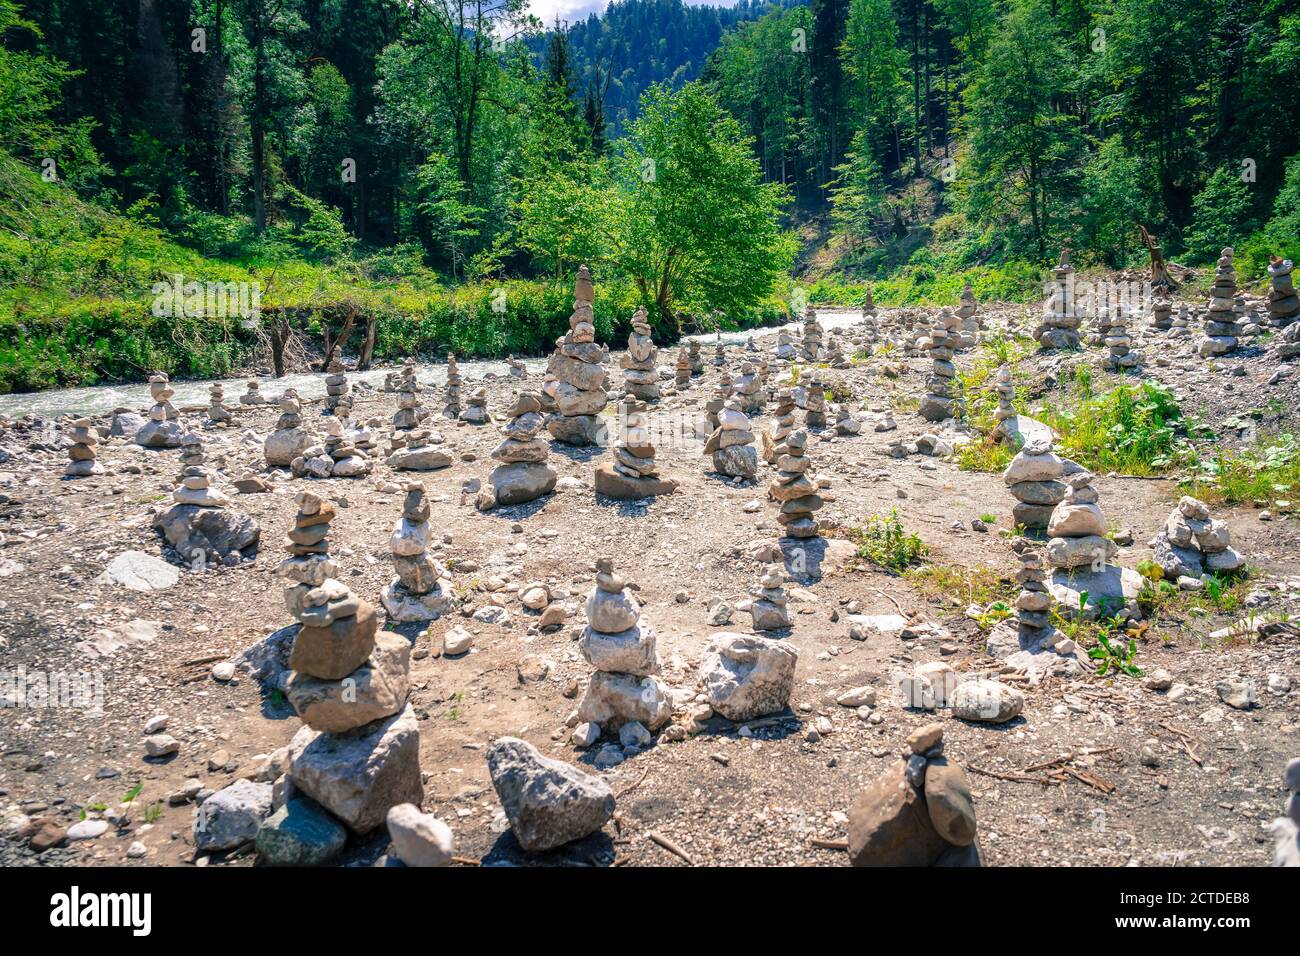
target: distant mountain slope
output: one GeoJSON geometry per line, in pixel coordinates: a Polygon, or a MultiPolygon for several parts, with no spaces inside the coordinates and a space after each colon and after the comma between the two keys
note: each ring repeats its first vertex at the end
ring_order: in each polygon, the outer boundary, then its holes
{"type": "MultiPolygon", "coordinates": [[[[593,14],[583,21],[568,25],[569,47],[577,98],[581,101],[598,73],[610,75],[604,101],[609,136],[618,137],[636,114],[636,107],[643,89],[656,82],[667,81],[677,85],[696,79],[725,32],[746,21],[755,20],[771,9],[803,5],[804,0],[741,0],[734,6],[687,6],[680,0],[617,0],[600,15],[593,14]]],[[[531,44],[540,61],[544,55],[547,40],[544,36],[531,44]]]]}

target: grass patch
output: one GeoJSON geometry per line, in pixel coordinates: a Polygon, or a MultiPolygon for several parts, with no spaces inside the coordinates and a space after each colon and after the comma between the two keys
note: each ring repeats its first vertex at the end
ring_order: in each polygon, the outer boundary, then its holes
{"type": "Polygon", "coordinates": [[[1280,510],[1289,507],[1293,496],[1300,487],[1300,442],[1292,432],[1258,438],[1252,446],[1239,451],[1220,451],[1209,457],[1199,459],[1193,466],[1190,474],[1180,482],[1180,489],[1211,504],[1231,504],[1246,502],[1277,506],[1280,510]]]}
{"type": "Polygon", "coordinates": [[[942,598],[955,606],[965,607],[974,604],[988,609],[1000,603],[1006,606],[1009,612],[1018,590],[1013,581],[1001,572],[981,565],[973,568],[962,566],[927,563],[907,570],[904,575],[905,579],[923,595],[942,598]]]}
{"type": "Polygon", "coordinates": [[[897,574],[920,562],[928,552],[928,548],[915,533],[907,532],[896,509],[892,509],[888,515],[878,514],[870,516],[864,526],[856,526],[850,529],[850,537],[857,546],[858,556],[897,574]]]}
{"type": "Polygon", "coordinates": [[[1079,365],[1076,369],[1066,397],[1061,402],[1047,402],[1038,417],[1062,436],[1055,450],[1091,470],[1143,477],[1165,474],[1178,465],[1195,459],[1194,452],[1189,442],[1188,425],[1171,390],[1154,382],[1118,386],[1108,391],[1097,393],[1089,366],[1079,365]]]}

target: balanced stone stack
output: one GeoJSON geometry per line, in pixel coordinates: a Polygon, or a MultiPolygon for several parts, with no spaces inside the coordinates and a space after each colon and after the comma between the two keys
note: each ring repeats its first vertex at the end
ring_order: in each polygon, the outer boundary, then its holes
{"type": "Polygon", "coordinates": [[[430,511],[423,483],[413,482],[406,485],[402,516],[394,526],[389,542],[397,577],[381,593],[381,600],[390,620],[402,622],[424,622],[434,620],[454,607],[455,601],[448,570],[427,554],[431,542],[430,511]]]}
{"type": "Polygon", "coordinates": [[[1171,328],[1173,323],[1172,314],[1172,301],[1167,295],[1157,294],[1153,298],[1151,304],[1151,327],[1157,331],[1168,332],[1171,328]]]}
{"type": "Polygon", "coordinates": [[[295,390],[287,388],[278,401],[280,413],[273,431],[267,438],[264,444],[264,452],[267,465],[271,467],[289,466],[311,446],[313,441],[311,433],[302,426],[301,405],[295,390]]]}
{"type": "Polygon", "coordinates": [[[1015,602],[1018,636],[1022,645],[1054,646],[1060,642],[1061,636],[1051,621],[1050,612],[1052,600],[1046,584],[1046,575],[1041,554],[1035,548],[1026,548],[1018,555],[1020,566],[1017,577],[1021,590],[1015,602]]]}
{"type": "Polygon", "coordinates": [[[979,321],[976,317],[977,305],[971,285],[967,281],[962,291],[956,315],[958,323],[958,348],[965,349],[977,345],[980,329],[979,321]]]}
{"type": "Polygon", "coordinates": [[[266,399],[260,392],[260,384],[258,380],[254,379],[249,379],[246,384],[246,392],[240,397],[239,401],[241,405],[258,405],[266,403],[266,399]]]}
{"type": "Polygon", "coordinates": [[[1069,262],[1069,249],[1064,249],[1054,273],[1054,283],[1052,293],[1045,302],[1043,319],[1034,336],[1043,349],[1078,349],[1081,343],[1078,331],[1080,321],[1075,302],[1073,278],[1074,271],[1069,262]]]}
{"type": "MultiPolygon", "coordinates": [[[[386,458],[387,465],[394,470],[403,471],[429,471],[449,467],[452,463],[452,458],[448,453],[437,447],[434,433],[427,429],[419,429],[403,434],[394,434],[390,439],[390,450],[386,458]]],[[[441,436],[437,436],[437,441],[441,441],[441,436]]]]}
{"type": "Polygon", "coordinates": [[[752,620],[752,628],[756,631],[779,631],[791,627],[791,617],[788,606],[789,599],[783,587],[787,577],[773,565],[766,570],[758,586],[750,589],[750,593],[753,598],[748,607],[752,620]]]}
{"type": "Polygon", "coordinates": [[[226,423],[231,422],[233,417],[231,412],[224,403],[224,390],[221,382],[214,382],[209,388],[209,397],[208,420],[213,423],[226,423]]]}
{"type": "Polygon", "coordinates": [[[1107,537],[1107,522],[1098,505],[1098,494],[1092,484],[1093,476],[1084,470],[1067,477],[1068,492],[1053,511],[1048,527],[1047,561],[1054,568],[1048,589],[1064,613],[1092,618],[1097,616],[1112,617],[1129,609],[1135,602],[1143,581],[1136,572],[1112,564],[1119,550],[1114,541],[1107,537]],[[1081,599],[1086,599],[1086,606],[1081,607],[1081,599]]]}
{"type": "Polygon", "coordinates": [[[733,393],[742,411],[749,415],[761,413],[765,403],[765,396],[763,392],[761,381],[752,363],[747,362],[742,365],[741,374],[733,386],[733,393]]]}
{"type": "Polygon", "coordinates": [[[758,455],[753,443],[755,438],[749,417],[741,410],[739,400],[729,398],[717,415],[718,426],[708,438],[704,447],[704,453],[712,455],[713,468],[716,473],[732,478],[755,479],[757,472],[758,455]]]}
{"type": "Polygon", "coordinates": [[[874,319],[877,314],[877,309],[874,303],[872,292],[869,288],[865,292],[862,308],[865,318],[874,319]]]}
{"type": "Polygon", "coordinates": [[[284,548],[289,554],[276,573],[293,583],[285,591],[286,606],[300,625],[290,650],[286,697],[305,725],[289,743],[289,779],[296,789],[311,798],[359,835],[381,826],[390,807],[404,803],[422,803],[423,789],[418,760],[418,728],[413,710],[408,705],[410,640],[395,632],[379,632],[377,611],[334,577],[338,569],[329,556],[328,532],[336,507],[307,491],[296,497],[299,509],[284,548]]]}
{"type": "Polygon", "coordinates": [[[928,341],[923,344],[928,349],[932,363],[932,372],[926,381],[926,392],[918,410],[920,415],[928,421],[940,421],[955,417],[958,408],[953,383],[957,369],[952,361],[956,344],[956,318],[945,308],[932,328],[928,341]]]}
{"type": "Polygon", "coordinates": [[[421,406],[419,395],[420,387],[413,375],[409,377],[403,376],[399,383],[398,400],[398,407],[394,415],[392,424],[394,429],[400,431],[408,431],[414,429],[426,416],[421,406]]]}
{"type": "Polygon", "coordinates": [[[729,399],[733,395],[734,389],[733,379],[729,371],[724,368],[719,372],[718,389],[724,399],[729,399]]]}
{"type": "Polygon", "coordinates": [[[861,422],[855,418],[849,405],[845,403],[839,405],[837,411],[837,417],[834,427],[836,433],[843,437],[849,437],[859,434],[861,430],[861,422]]]}
{"type": "Polygon", "coordinates": [[[777,473],[768,488],[769,497],[781,505],[777,520],[789,537],[804,539],[818,536],[818,524],[813,515],[824,503],[818,492],[818,484],[808,474],[810,463],[805,454],[808,435],[800,429],[787,436],[784,443],[784,451],[776,462],[777,473]]]}
{"type": "Polygon", "coordinates": [[[796,418],[797,404],[791,389],[782,387],[777,394],[773,419],[768,428],[763,434],[763,457],[766,462],[774,465],[781,455],[785,455],[785,441],[796,429],[796,418]]]}
{"type": "Polygon", "coordinates": [[[1205,334],[1198,346],[1200,356],[1207,357],[1228,354],[1237,348],[1241,327],[1236,311],[1236,300],[1237,286],[1232,247],[1224,247],[1217,262],[1215,280],[1211,289],[1204,328],[1205,334]]]}
{"type": "Polygon", "coordinates": [[[719,428],[719,416],[726,404],[727,398],[721,386],[715,386],[713,394],[705,404],[705,430],[704,434],[706,438],[719,428]]]}
{"type": "Polygon", "coordinates": [[[800,375],[800,383],[804,390],[805,426],[811,431],[819,431],[825,428],[827,423],[826,408],[825,386],[815,371],[807,370],[800,375]]]}
{"type": "Polygon", "coordinates": [[[1290,259],[1282,259],[1276,256],[1271,259],[1268,269],[1271,285],[1267,300],[1269,319],[1274,326],[1284,327],[1300,319],[1300,296],[1294,286],[1292,277],[1293,263],[1290,259]]]}
{"type": "Polygon", "coordinates": [[[680,390],[689,387],[692,372],[691,363],[686,349],[679,349],[675,367],[675,387],[680,390]]]}
{"type": "Polygon", "coordinates": [[[212,474],[205,466],[205,453],[198,435],[190,434],[183,439],[180,462],[181,468],[173,494],[174,506],[154,517],[153,526],[185,562],[196,568],[206,563],[234,566],[244,560],[254,558],[260,539],[260,529],[256,521],[249,516],[229,508],[230,503],[226,496],[212,486],[212,474]]]}
{"type": "Polygon", "coordinates": [[[842,335],[838,333],[841,330],[835,330],[832,334],[829,348],[827,350],[826,361],[831,368],[838,369],[848,368],[850,364],[848,359],[844,354],[842,348],[841,341],[842,335]]]}
{"type": "Polygon", "coordinates": [[[1127,329],[1128,317],[1125,311],[1120,311],[1112,317],[1104,335],[1104,344],[1109,352],[1103,361],[1103,367],[1109,370],[1120,372],[1137,368],[1141,365],[1141,354],[1132,348],[1133,340],[1127,329]]]}
{"type": "Polygon", "coordinates": [[[722,369],[726,364],[726,358],[725,347],[722,341],[719,333],[716,337],[715,342],[715,354],[713,362],[714,366],[722,369]]]}
{"type": "Polygon", "coordinates": [[[462,411],[461,398],[461,392],[462,380],[454,354],[448,352],[447,361],[447,380],[445,393],[446,397],[443,413],[445,417],[454,420],[458,419],[462,411]]]}
{"type": "Polygon", "coordinates": [[[345,418],[349,417],[352,405],[347,377],[344,371],[344,367],[338,359],[334,359],[330,364],[327,370],[328,374],[325,379],[326,393],[325,405],[327,414],[345,418]]]}
{"type": "Polygon", "coordinates": [[[168,375],[160,372],[149,376],[149,388],[154,403],[148,413],[148,420],[135,435],[135,443],[147,448],[179,448],[184,432],[179,422],[179,411],[171,400],[175,391],[170,387],[168,375]]]}
{"type": "Polygon", "coordinates": [[[532,501],[553,491],[557,480],[557,473],[546,464],[550,446],[538,436],[544,423],[540,398],[535,392],[523,391],[505,413],[509,420],[501,429],[504,439],[491,453],[491,457],[500,463],[489,475],[487,484],[478,495],[477,506],[481,511],[498,506],[508,506],[532,501]]]}
{"type": "Polygon", "coordinates": [[[1178,313],[1171,326],[1168,333],[1168,337],[1173,338],[1188,338],[1192,335],[1191,324],[1191,318],[1189,308],[1186,304],[1182,304],[1179,309],[1178,313]]]}
{"type": "Polygon", "coordinates": [[[944,757],[942,724],[928,724],[911,733],[907,739],[911,753],[907,760],[894,763],[859,795],[848,811],[848,852],[851,865],[858,867],[894,866],[975,867],[982,866],[974,807],[969,781],[961,767],[944,757]]]}
{"type": "Polygon", "coordinates": [[[295,477],[330,478],[349,478],[363,476],[370,472],[372,464],[368,456],[349,441],[343,431],[342,423],[336,418],[330,418],[327,427],[327,435],[323,442],[306,448],[289,465],[295,477]]]}
{"type": "Polygon", "coordinates": [[[1205,575],[1232,573],[1240,569],[1245,560],[1232,546],[1231,532],[1224,521],[1212,518],[1209,508],[1204,502],[1189,496],[1183,496],[1168,518],[1164,526],[1150,542],[1154,552],[1154,559],[1160,566],[1165,577],[1173,582],[1184,577],[1200,581],[1205,575]]]}
{"type": "Polygon", "coordinates": [[[702,355],[700,343],[697,339],[691,339],[688,343],[688,352],[692,375],[697,376],[704,372],[704,360],[702,355]]]}
{"type": "Polygon", "coordinates": [[[773,353],[775,358],[782,360],[793,361],[799,357],[799,350],[793,343],[790,333],[785,328],[778,331],[777,344],[773,353]]]}
{"type": "Polygon", "coordinates": [[[543,392],[555,406],[556,413],[549,416],[546,423],[548,431],[556,440],[576,446],[602,445],[606,428],[599,417],[608,400],[604,385],[606,373],[604,366],[606,351],[595,343],[594,312],[594,291],[588,267],[584,265],[579,268],[575,286],[574,310],[569,320],[570,331],[556,342],[556,349],[549,361],[543,392]]]}
{"type": "Polygon", "coordinates": [[[803,326],[802,357],[809,362],[818,362],[822,356],[823,329],[817,320],[815,311],[809,308],[803,326]]]}
{"type": "Polygon", "coordinates": [[[472,392],[464,409],[460,414],[459,419],[464,422],[475,425],[487,424],[491,420],[487,405],[488,401],[487,388],[481,386],[472,392]]]}
{"type": "Polygon", "coordinates": [[[623,371],[625,391],[644,401],[652,401],[659,399],[658,375],[656,366],[658,351],[652,340],[646,309],[640,306],[632,317],[627,349],[619,361],[623,371]]]}
{"type": "Polygon", "coordinates": [[[106,469],[97,461],[96,445],[100,442],[99,434],[94,430],[89,419],[82,418],[74,421],[67,434],[73,443],[68,450],[70,460],[64,472],[67,477],[83,477],[104,474],[106,469]]]}
{"type": "Polygon", "coordinates": [[[1017,414],[1013,405],[1015,394],[1015,388],[1009,366],[1004,365],[999,367],[995,377],[995,388],[998,404],[994,412],[994,417],[997,423],[995,427],[995,434],[999,440],[1005,441],[1012,440],[1008,428],[1004,428],[1004,423],[1015,418],[1017,414]]]}
{"type": "Polygon", "coordinates": [[[1050,438],[1029,438],[1004,472],[1003,479],[1017,503],[1012,509],[1013,526],[1029,529],[1046,529],[1055,507],[1065,498],[1068,488],[1062,479],[1067,475],[1081,471],[1078,465],[1053,453],[1050,438]]]}
{"type": "Polygon", "coordinates": [[[596,669],[578,711],[578,719],[612,731],[634,721],[653,733],[671,718],[672,707],[667,688],[654,676],[660,669],[653,628],[640,620],[640,607],[624,579],[614,572],[611,558],[602,558],[596,562],[596,583],[586,602],[587,624],[580,637],[579,648],[585,660],[596,669]]]}
{"type": "Polygon", "coordinates": [[[625,398],[619,411],[623,425],[612,463],[604,463],[596,467],[594,485],[596,492],[620,500],[634,500],[673,493],[678,487],[676,480],[660,478],[654,457],[656,449],[652,441],[646,404],[630,393],[625,398]]]}
{"type": "Polygon", "coordinates": [[[509,369],[509,374],[515,378],[527,378],[527,369],[525,363],[517,359],[512,354],[507,356],[506,363],[509,369]]]}

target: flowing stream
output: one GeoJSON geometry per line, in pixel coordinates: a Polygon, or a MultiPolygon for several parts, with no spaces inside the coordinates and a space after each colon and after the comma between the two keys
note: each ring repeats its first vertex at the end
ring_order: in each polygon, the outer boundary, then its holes
{"type": "MultiPolygon", "coordinates": [[[[152,404],[147,383],[107,385],[0,395],[0,415],[15,417],[30,414],[52,417],[68,414],[92,416],[106,414],[119,407],[144,410],[152,404]]],[[[325,396],[324,372],[292,373],[281,379],[261,378],[262,394],[273,402],[284,389],[292,387],[306,400],[325,396]]],[[[466,360],[458,361],[464,388],[492,373],[501,378],[509,375],[509,367],[501,360],[466,360]]],[[[173,401],[178,407],[207,405],[210,380],[176,380],[171,383],[176,393],[173,401]]],[[[801,323],[793,322],[783,326],[721,333],[721,341],[728,346],[742,345],[750,336],[769,335],[783,328],[797,334],[801,323]]],[[[818,320],[826,330],[848,326],[862,319],[861,310],[819,311],[818,320]]],[[[417,380],[423,384],[440,387],[446,383],[446,364],[440,362],[417,365],[417,380]]],[[[365,382],[377,388],[382,385],[386,375],[400,366],[391,366],[363,372],[348,372],[350,383],[365,382]]],[[[247,376],[235,379],[222,379],[227,405],[237,405],[239,396],[246,391],[247,376]]],[[[546,368],[547,358],[523,359],[530,374],[540,374],[546,368]]],[[[715,340],[715,333],[706,333],[687,337],[697,339],[706,350],[715,340]]]]}

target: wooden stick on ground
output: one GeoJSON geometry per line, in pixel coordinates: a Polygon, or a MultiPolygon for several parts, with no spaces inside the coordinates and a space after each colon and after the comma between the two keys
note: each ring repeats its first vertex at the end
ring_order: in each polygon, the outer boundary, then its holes
{"type": "Polygon", "coordinates": [[[674,842],[656,831],[650,831],[647,835],[650,840],[666,850],[682,859],[689,865],[693,866],[694,862],[691,856],[683,849],[674,842]]]}

